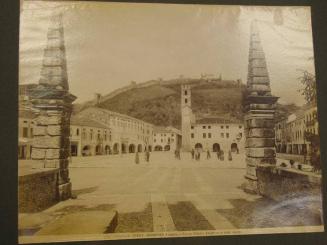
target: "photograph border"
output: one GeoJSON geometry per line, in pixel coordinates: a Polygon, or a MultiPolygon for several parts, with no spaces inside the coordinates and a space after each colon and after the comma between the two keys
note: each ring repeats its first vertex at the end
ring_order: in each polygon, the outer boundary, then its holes
{"type": "MultiPolygon", "coordinates": [[[[18,201],[17,197],[18,171],[17,163],[18,113],[18,63],[19,51],[18,47],[19,41],[19,1],[5,0],[1,5],[1,13],[0,21],[2,38],[0,39],[1,55],[1,66],[0,79],[2,87],[0,91],[1,111],[1,136],[3,137],[0,148],[1,176],[1,216],[0,220],[1,224],[1,244],[18,244],[18,201]]],[[[178,1],[102,1],[98,0],[98,2],[119,2],[162,3],[193,4],[250,5],[293,6],[311,6],[315,65],[317,85],[319,127],[321,144],[322,176],[323,206],[323,211],[324,220],[327,220],[326,194],[327,132],[327,128],[323,126],[327,124],[327,73],[326,69],[327,57],[326,47],[327,39],[327,3],[323,0],[312,1],[298,0],[272,0],[254,0],[250,1],[242,0],[178,1]]],[[[274,234],[222,236],[169,238],[160,238],[121,240],[66,242],[60,244],[105,244],[109,243],[122,244],[143,244],[148,245],[154,242],[158,244],[208,244],[212,243],[227,244],[287,244],[291,243],[298,244],[327,244],[327,234],[325,228],[325,232],[313,233],[274,234]]],[[[48,244],[57,244],[59,243],[45,243],[48,244]]]]}

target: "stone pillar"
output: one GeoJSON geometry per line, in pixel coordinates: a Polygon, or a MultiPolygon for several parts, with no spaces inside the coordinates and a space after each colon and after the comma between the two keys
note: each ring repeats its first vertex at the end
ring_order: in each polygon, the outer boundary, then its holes
{"type": "Polygon", "coordinates": [[[72,102],[77,98],[69,93],[67,77],[63,31],[62,16],[58,15],[53,17],[48,33],[48,44],[44,51],[44,56],[43,65],[41,71],[41,77],[38,86],[31,91],[31,101],[33,109],[37,115],[32,146],[32,158],[34,161],[34,168],[59,168],[58,198],[63,201],[71,196],[71,186],[68,167],[70,151],[70,120],[72,108],[72,102]]]}
{"type": "Polygon", "coordinates": [[[250,192],[256,193],[260,193],[260,189],[258,185],[256,170],[258,166],[270,166],[276,163],[275,154],[275,112],[277,97],[271,95],[269,78],[264,53],[260,43],[259,32],[254,21],[251,26],[251,30],[249,58],[247,89],[247,93],[245,101],[245,109],[246,113],[245,118],[245,137],[246,135],[245,148],[247,169],[245,177],[246,181],[246,185],[245,189],[250,192]]]}

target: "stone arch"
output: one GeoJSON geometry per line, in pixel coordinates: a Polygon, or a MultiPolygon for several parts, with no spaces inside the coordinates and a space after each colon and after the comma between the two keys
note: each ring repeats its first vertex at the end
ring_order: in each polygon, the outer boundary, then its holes
{"type": "Polygon", "coordinates": [[[105,148],[105,153],[106,155],[111,154],[111,150],[109,145],[106,145],[105,148]]]}
{"type": "Polygon", "coordinates": [[[134,144],[130,144],[129,147],[129,153],[135,153],[135,145],[134,144]]]}
{"type": "Polygon", "coordinates": [[[237,152],[238,148],[237,142],[236,144],[235,142],[231,144],[231,152],[237,152]]]}
{"type": "Polygon", "coordinates": [[[164,150],[165,151],[170,151],[170,145],[165,145],[164,150]]]}
{"type": "Polygon", "coordinates": [[[119,152],[119,144],[117,143],[115,143],[113,147],[113,154],[118,154],[119,152]]]}
{"type": "Polygon", "coordinates": [[[195,145],[195,149],[200,150],[204,149],[203,148],[202,144],[200,143],[196,143],[195,145]]]}
{"type": "Polygon", "coordinates": [[[137,147],[138,152],[142,152],[142,147],[143,149],[142,144],[138,144],[138,149],[137,147]]]}
{"type": "Polygon", "coordinates": [[[126,144],[121,144],[121,153],[123,153],[123,154],[127,152],[127,148],[126,144]]]}
{"type": "Polygon", "coordinates": [[[154,151],[162,151],[163,150],[162,146],[158,145],[156,145],[154,149],[154,151]]]}
{"type": "Polygon", "coordinates": [[[90,156],[91,154],[91,146],[89,145],[85,145],[82,150],[82,156],[90,156]]]}
{"type": "Polygon", "coordinates": [[[220,144],[218,143],[214,143],[212,147],[214,153],[215,152],[219,152],[221,148],[220,149],[220,144]]]}
{"type": "Polygon", "coordinates": [[[101,155],[102,153],[102,148],[100,144],[98,144],[97,146],[96,144],[95,151],[96,156],[97,155],[101,155]]]}

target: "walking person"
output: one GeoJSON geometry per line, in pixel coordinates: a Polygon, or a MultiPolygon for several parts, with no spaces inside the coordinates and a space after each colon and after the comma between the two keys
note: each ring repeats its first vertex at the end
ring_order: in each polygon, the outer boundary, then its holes
{"type": "Polygon", "coordinates": [[[195,156],[195,152],[193,148],[192,148],[191,152],[192,158],[193,160],[195,156]]]}
{"type": "Polygon", "coordinates": [[[231,161],[232,161],[232,154],[230,150],[229,149],[228,156],[228,160],[231,161]]]}
{"type": "Polygon", "coordinates": [[[146,154],[146,162],[149,162],[150,154],[150,153],[147,149],[146,154]]]}
{"type": "Polygon", "coordinates": [[[220,160],[223,161],[224,161],[224,151],[222,149],[220,152],[220,160]]]}
{"type": "Polygon", "coordinates": [[[135,158],[135,164],[139,164],[139,155],[138,151],[136,151],[135,158]]]}
{"type": "Polygon", "coordinates": [[[178,149],[177,152],[177,156],[178,160],[181,160],[180,149],[178,149]]]}
{"type": "Polygon", "coordinates": [[[207,159],[208,161],[211,157],[210,151],[208,149],[207,151],[207,159]]]}

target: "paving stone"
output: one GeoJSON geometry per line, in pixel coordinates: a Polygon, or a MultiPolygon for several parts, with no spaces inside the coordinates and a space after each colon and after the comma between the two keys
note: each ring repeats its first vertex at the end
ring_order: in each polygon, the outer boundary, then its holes
{"type": "Polygon", "coordinates": [[[44,227],[38,231],[35,235],[63,235],[72,234],[70,235],[79,234],[101,234],[105,233],[109,230],[113,231],[117,225],[117,221],[118,215],[116,211],[81,211],[68,214],[52,222],[44,227]]]}

